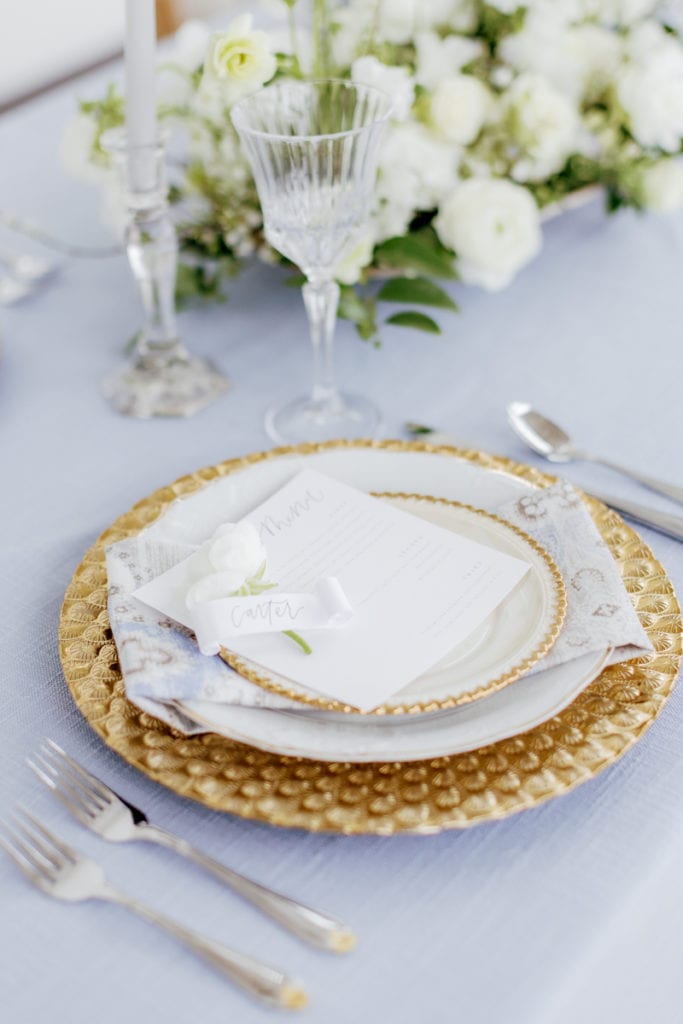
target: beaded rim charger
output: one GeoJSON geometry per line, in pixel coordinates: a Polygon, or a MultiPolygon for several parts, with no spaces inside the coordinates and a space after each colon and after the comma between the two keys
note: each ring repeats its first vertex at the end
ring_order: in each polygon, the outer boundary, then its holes
{"type": "Polygon", "coordinates": [[[594,499],[584,498],[598,529],[614,555],[626,587],[656,653],[608,668],[557,716],[530,731],[469,753],[417,762],[364,764],[326,763],[267,753],[214,734],[185,738],[127,701],[108,620],[105,546],[138,532],[158,517],[172,501],[257,461],[284,454],[306,454],[338,447],[433,452],[467,460],[483,467],[510,473],[537,486],[548,486],[555,478],[520,463],[479,452],[401,441],[362,441],[307,445],[258,453],[199,470],[148,496],[114,522],[85,554],[66,591],[59,627],[60,655],[66,679],[79,709],[106,743],[132,765],[179,794],[201,802],[214,809],[283,826],[351,834],[432,833],[501,818],[567,792],[623,756],[660,713],[674,686],[683,650],[683,622],[672,584],[649,548],[619,516],[594,499]]]}

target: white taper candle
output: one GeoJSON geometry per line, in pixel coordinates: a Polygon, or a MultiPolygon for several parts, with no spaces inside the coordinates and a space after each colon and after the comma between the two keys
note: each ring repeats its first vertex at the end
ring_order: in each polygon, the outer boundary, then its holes
{"type": "Polygon", "coordinates": [[[125,67],[125,99],[127,144],[129,148],[129,186],[133,191],[146,190],[154,186],[154,160],[152,150],[140,152],[140,147],[153,147],[157,138],[155,83],[156,48],[156,23],[155,0],[126,0],[125,67]]]}

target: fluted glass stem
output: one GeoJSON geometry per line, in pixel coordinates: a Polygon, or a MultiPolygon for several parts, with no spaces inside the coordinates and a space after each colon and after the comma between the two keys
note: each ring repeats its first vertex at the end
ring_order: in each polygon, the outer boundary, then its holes
{"type": "Polygon", "coordinates": [[[338,398],[334,374],[334,337],[340,290],[335,280],[334,281],[309,282],[303,286],[303,296],[309,322],[313,352],[313,384],[311,398],[316,404],[324,405],[332,403],[338,398]]]}
{"type": "Polygon", "coordinates": [[[184,347],[179,340],[176,326],[174,293],[177,267],[177,239],[165,203],[155,209],[140,211],[133,216],[126,234],[126,245],[129,262],[140,291],[145,317],[145,322],[138,341],[138,352],[143,357],[154,357],[159,363],[166,359],[182,358],[186,356],[184,347]]]}

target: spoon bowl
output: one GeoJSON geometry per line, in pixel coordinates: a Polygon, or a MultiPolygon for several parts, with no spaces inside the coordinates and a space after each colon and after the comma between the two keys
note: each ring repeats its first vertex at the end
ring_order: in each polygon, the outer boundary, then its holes
{"type": "Polygon", "coordinates": [[[527,402],[512,402],[507,407],[507,414],[511,427],[524,443],[543,457],[553,462],[566,462],[581,456],[568,434],[557,424],[532,408],[527,402]]]}
{"type": "Polygon", "coordinates": [[[663,481],[621,465],[602,456],[591,454],[578,448],[568,434],[557,424],[537,411],[528,403],[515,401],[507,405],[507,414],[510,425],[519,438],[531,449],[547,460],[554,463],[565,463],[575,460],[589,461],[603,465],[645,486],[678,502],[683,504],[683,487],[663,481]]]}

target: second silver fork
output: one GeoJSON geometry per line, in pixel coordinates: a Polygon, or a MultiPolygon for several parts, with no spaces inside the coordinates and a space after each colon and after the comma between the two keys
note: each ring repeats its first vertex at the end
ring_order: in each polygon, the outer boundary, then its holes
{"type": "Polygon", "coordinates": [[[349,952],[355,945],[354,933],[334,917],[300,903],[283,894],[268,888],[213,859],[180,837],[150,822],[142,811],[126,801],[74,760],[49,738],[41,745],[34,761],[27,759],[29,765],[41,781],[55,794],[65,807],[80,823],[107,840],[115,842],[148,841],[172,850],[196,862],[283,927],[315,946],[337,952],[349,952]]]}

